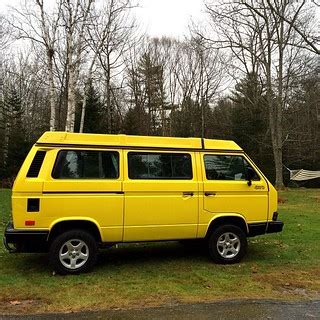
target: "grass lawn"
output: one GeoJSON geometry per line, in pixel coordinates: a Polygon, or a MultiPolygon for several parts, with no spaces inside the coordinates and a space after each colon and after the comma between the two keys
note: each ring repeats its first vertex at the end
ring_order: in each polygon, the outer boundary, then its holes
{"type": "MultiPolygon", "coordinates": [[[[176,242],[123,245],[104,251],[100,254],[99,261],[93,272],[76,276],[53,276],[48,265],[47,256],[42,254],[10,254],[0,245],[0,314],[25,312],[30,313],[61,311],[81,311],[91,309],[124,308],[151,306],[183,302],[211,301],[248,298],[255,299],[265,298],[287,300],[320,299],[320,190],[292,189],[280,193],[280,197],[285,200],[279,207],[280,217],[285,223],[284,231],[279,234],[272,234],[249,239],[248,253],[242,263],[230,266],[218,265],[211,262],[204,250],[188,248],[176,242]]],[[[9,218],[10,208],[10,190],[0,190],[0,237],[9,218]]]]}

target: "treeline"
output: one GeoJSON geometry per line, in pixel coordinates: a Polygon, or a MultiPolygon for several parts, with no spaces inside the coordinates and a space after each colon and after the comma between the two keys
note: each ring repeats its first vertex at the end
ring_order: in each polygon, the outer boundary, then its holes
{"type": "Polygon", "coordinates": [[[241,1],[205,3],[207,21],[205,27],[193,26],[185,40],[149,38],[140,34],[138,23],[134,18],[135,5],[129,0],[109,0],[98,6],[91,0],[57,1],[56,6],[50,6],[42,0],[35,0],[1,18],[0,42],[1,48],[0,153],[0,179],[9,183],[15,175],[30,147],[45,130],[62,130],[80,132],[151,135],[232,139],[239,143],[258,164],[271,180],[281,187],[284,179],[288,183],[288,172],[282,168],[320,170],[320,86],[319,31],[315,26],[316,17],[311,16],[317,7],[313,3],[280,1],[241,1]]]}

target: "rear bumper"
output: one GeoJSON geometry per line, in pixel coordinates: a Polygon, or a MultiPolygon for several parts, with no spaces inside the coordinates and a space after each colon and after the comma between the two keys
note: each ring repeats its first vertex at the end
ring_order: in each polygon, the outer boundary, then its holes
{"type": "Polygon", "coordinates": [[[263,223],[250,224],[248,225],[249,229],[249,231],[248,236],[251,237],[268,233],[272,233],[281,232],[283,229],[284,223],[281,221],[271,221],[263,223]]]}
{"type": "Polygon", "coordinates": [[[267,226],[266,233],[274,233],[281,232],[283,229],[284,223],[281,221],[270,221],[272,222],[268,222],[267,226]]]}
{"type": "Polygon", "coordinates": [[[46,252],[48,248],[48,242],[47,242],[49,231],[21,230],[13,229],[13,225],[11,221],[6,227],[3,240],[4,245],[9,252],[23,252],[27,253],[42,252],[46,252]]]}

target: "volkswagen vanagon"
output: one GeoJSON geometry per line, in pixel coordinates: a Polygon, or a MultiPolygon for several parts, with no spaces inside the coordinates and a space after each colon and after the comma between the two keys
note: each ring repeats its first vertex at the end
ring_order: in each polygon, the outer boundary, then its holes
{"type": "Polygon", "coordinates": [[[12,192],[12,221],[6,226],[4,243],[9,252],[48,252],[51,265],[60,274],[85,272],[91,269],[96,262],[98,249],[103,246],[126,242],[157,241],[192,239],[204,239],[208,247],[210,256],[215,262],[228,264],[239,262],[247,250],[247,237],[282,231],[283,223],[277,220],[277,191],[243,150],[234,141],[214,140],[210,139],[83,134],[60,132],[45,132],[31,149],[16,178],[12,192]]]}

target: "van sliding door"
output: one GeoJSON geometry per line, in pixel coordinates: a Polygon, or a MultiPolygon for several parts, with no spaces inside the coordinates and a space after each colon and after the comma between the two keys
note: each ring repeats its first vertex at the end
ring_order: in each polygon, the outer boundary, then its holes
{"type": "Polygon", "coordinates": [[[199,197],[197,173],[195,169],[195,162],[194,153],[175,151],[174,152],[166,151],[156,152],[135,150],[137,151],[124,152],[125,166],[126,169],[124,181],[125,203],[124,228],[124,241],[156,240],[175,239],[195,238],[197,233],[198,213],[198,201],[199,197]]]}

